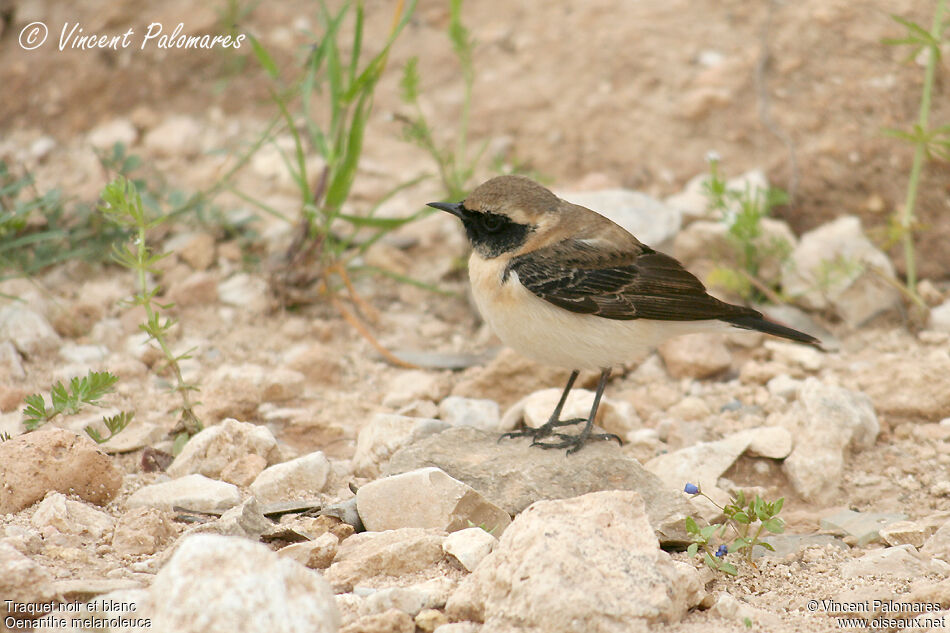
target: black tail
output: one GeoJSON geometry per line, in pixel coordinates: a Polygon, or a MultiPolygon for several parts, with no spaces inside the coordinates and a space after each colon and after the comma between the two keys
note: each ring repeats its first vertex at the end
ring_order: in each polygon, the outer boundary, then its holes
{"type": "Polygon", "coordinates": [[[760,314],[752,315],[731,316],[721,319],[740,328],[758,331],[806,344],[811,345],[822,351],[823,349],[820,340],[810,335],[791,328],[767,319],[760,314]]]}

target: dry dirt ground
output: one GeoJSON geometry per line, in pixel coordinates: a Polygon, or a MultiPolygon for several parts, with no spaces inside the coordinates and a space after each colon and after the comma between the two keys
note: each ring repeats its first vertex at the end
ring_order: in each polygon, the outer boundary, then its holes
{"type": "MultiPolygon", "coordinates": [[[[844,213],[860,215],[871,238],[883,239],[888,217],[903,199],[912,150],[880,132],[915,120],[923,69],[880,40],[898,33],[889,13],[929,23],[930,2],[809,0],[799,2],[603,0],[573,3],[484,0],[465,4],[465,21],[477,42],[471,135],[506,163],[521,165],[562,189],[622,186],[658,195],[672,194],[705,168],[705,153],[716,150],[729,176],[757,167],[794,196],[778,213],[798,234],[844,213]]],[[[0,156],[15,170],[33,172],[40,192],[55,186],[79,200],[93,201],[110,176],[92,150],[90,131],[123,120],[131,123],[130,151],[143,157],[149,176],[184,192],[205,189],[225,172],[232,157],[255,140],[275,111],[267,92],[272,85],[244,47],[237,53],[150,50],[100,51],[55,50],[59,24],[78,21],[88,33],[142,32],[152,20],[194,32],[216,32],[221,17],[215,6],[186,2],[68,3],[0,1],[0,156]],[[199,123],[193,135],[165,143],[147,134],[178,114],[199,123]],[[26,52],[16,42],[20,28],[37,19],[50,24],[50,43],[26,52]]],[[[284,351],[300,343],[311,344],[306,389],[274,407],[228,401],[229,394],[205,393],[199,412],[211,422],[227,415],[269,426],[293,454],[321,450],[333,459],[352,457],[356,435],[371,413],[393,411],[405,401],[394,391],[404,370],[390,365],[325,302],[290,311],[187,297],[177,308],[176,348],[198,347],[186,369],[199,382],[221,366],[251,363],[267,368],[282,367],[284,351]]],[[[950,409],[889,405],[886,394],[875,400],[883,431],[873,448],[849,455],[840,494],[827,506],[797,499],[781,472],[740,461],[726,477],[788,498],[785,511],[792,533],[817,533],[820,518],[845,508],[870,512],[898,512],[925,524],[950,510],[950,428],[939,423],[950,409]]],[[[478,354],[499,345],[469,305],[461,266],[466,246],[455,224],[433,216],[399,231],[391,242],[373,251],[371,263],[411,275],[455,293],[449,297],[377,277],[359,277],[356,288],[379,315],[364,314],[378,340],[391,349],[478,354]]],[[[4,282],[0,290],[38,305],[67,344],[105,344],[109,352],[97,368],[113,370],[122,380],[111,405],[136,409],[138,418],[171,429],[175,403],[149,357],[124,345],[136,333],[141,314],[116,303],[133,290],[131,274],[113,267],[70,261],[28,281],[4,282]]],[[[461,80],[446,36],[447,2],[423,0],[392,55],[379,89],[350,208],[358,213],[398,183],[434,169],[427,156],[400,140],[398,70],[412,55],[419,55],[424,107],[438,133],[451,140],[461,101],[461,80]]],[[[839,574],[842,562],[869,550],[850,552],[828,549],[743,570],[741,578],[713,578],[708,591],[730,593],[771,614],[765,631],[837,630],[832,621],[805,614],[808,599],[923,596],[921,585],[904,576],[846,579],[839,574]]],[[[899,366],[912,376],[914,359],[946,355],[947,335],[908,332],[898,315],[856,332],[825,322],[842,343],[812,374],[857,390],[899,366]]],[[[660,408],[697,392],[718,412],[727,394],[767,412],[777,406],[747,363],[769,364],[769,352],[737,346],[730,371],[716,379],[690,382],[656,374],[659,386],[647,390],[628,374],[608,386],[619,398],[629,395],[646,427],[661,423],[660,408]]],[[[266,216],[256,225],[257,243],[246,244],[212,225],[181,223],[171,233],[213,236],[199,247],[212,254],[203,266],[179,254],[166,261],[156,279],[172,290],[200,268],[216,283],[243,269],[264,280],[267,258],[287,246],[291,227],[266,216]]],[[[936,163],[924,172],[920,202],[920,272],[946,300],[950,261],[950,170],[936,163]]],[[[318,25],[315,8],[307,2],[259,3],[237,28],[256,34],[283,68],[297,64],[318,25]]],[[[294,218],[300,206],[278,153],[265,148],[237,179],[240,188],[294,218]]],[[[26,378],[1,386],[5,428],[10,428],[26,394],[44,390],[74,369],[54,350],[25,359],[26,378]]],[[[97,561],[38,556],[59,578],[122,577],[124,561],[105,552],[97,561]]],[[[401,216],[442,195],[431,178],[395,197],[382,212],[401,216]]],[[[669,632],[746,630],[739,622],[695,609],[669,632]]],[[[376,46],[388,29],[393,2],[367,0],[368,47],[376,46]]],[[[750,423],[712,416],[703,424],[689,425],[686,442],[721,437],[750,423]]],[[[433,371],[435,391],[422,397],[437,402],[479,369],[433,371]]],[[[933,121],[950,122],[948,49],[934,97],[933,121]]],[[[214,200],[223,210],[248,206],[227,191],[214,200]]],[[[138,473],[140,454],[116,456],[127,473],[138,473]]],[[[27,514],[0,518],[0,525],[29,524],[27,514]]],[[[475,181],[493,174],[486,159],[475,181]]],[[[913,392],[924,402],[940,394],[913,392]]],[[[950,592],[935,598],[950,607],[950,592]]],[[[123,490],[113,511],[132,490],[123,490]]]]}

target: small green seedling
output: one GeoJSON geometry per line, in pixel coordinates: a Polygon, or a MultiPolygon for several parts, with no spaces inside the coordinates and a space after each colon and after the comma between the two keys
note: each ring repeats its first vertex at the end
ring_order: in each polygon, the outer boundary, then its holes
{"type": "MultiPolygon", "coordinates": [[[[57,382],[52,386],[50,394],[50,404],[47,408],[46,399],[40,394],[32,394],[25,398],[26,407],[22,410],[25,417],[24,426],[31,431],[36,429],[60,415],[73,415],[79,412],[84,405],[97,406],[102,398],[113,391],[118,378],[113,373],[91,371],[84,377],[75,377],[70,380],[68,386],[62,382],[57,382]]],[[[92,426],[85,427],[86,433],[97,443],[104,443],[123,430],[133,420],[134,412],[124,411],[116,415],[102,418],[110,434],[105,438],[92,426]]]]}
{"type": "Polygon", "coordinates": [[[723,508],[701,491],[700,487],[688,482],[684,488],[685,492],[693,496],[703,496],[722,510],[725,519],[723,523],[710,524],[700,528],[693,517],[686,517],[685,526],[693,541],[686,550],[691,558],[701,554],[703,561],[712,569],[734,576],[739,574],[735,565],[725,560],[727,554],[739,552],[751,563],[753,547],[760,546],[770,551],[775,551],[772,546],[760,538],[766,532],[779,534],[785,531],[785,521],[778,516],[784,504],[784,497],[772,502],[767,502],[758,495],[753,500],[747,500],[743,490],[734,493],[730,502],[723,508]],[[731,529],[733,536],[731,541],[726,538],[726,533],[731,529]]]}

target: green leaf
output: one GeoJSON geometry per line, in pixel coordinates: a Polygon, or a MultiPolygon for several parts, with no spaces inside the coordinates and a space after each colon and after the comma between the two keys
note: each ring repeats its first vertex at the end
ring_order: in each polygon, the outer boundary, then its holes
{"type": "Polygon", "coordinates": [[[696,556],[698,549],[698,543],[691,543],[687,548],[687,553],[690,558],[694,558],[696,556]]]}
{"type": "Polygon", "coordinates": [[[757,540],[754,544],[754,545],[762,547],[770,551],[774,552],[775,548],[769,543],[764,541],[759,541],[757,540]]]}
{"type": "Polygon", "coordinates": [[[724,561],[722,561],[719,568],[721,571],[732,576],[737,576],[738,572],[737,568],[731,563],[724,561]]]}
{"type": "Polygon", "coordinates": [[[279,78],[279,70],[271,55],[252,34],[248,34],[249,41],[252,47],[252,51],[260,64],[270,78],[275,80],[279,78]]]}
{"type": "Polygon", "coordinates": [[[778,515],[781,511],[785,500],[783,496],[773,503],[772,514],[773,516],[778,515]]]}
{"type": "Polygon", "coordinates": [[[731,518],[736,521],[743,524],[750,524],[751,520],[747,513],[743,511],[739,511],[734,514],[731,518]]]}
{"type": "Polygon", "coordinates": [[[699,534],[699,529],[697,525],[695,520],[691,516],[687,516],[685,520],[685,528],[688,534],[699,534]]]}
{"type": "Polygon", "coordinates": [[[415,103],[418,99],[420,79],[418,71],[418,57],[413,56],[406,63],[400,83],[402,100],[407,103],[415,103]]]}
{"type": "Polygon", "coordinates": [[[781,518],[773,517],[764,522],[763,525],[765,529],[773,533],[780,534],[784,532],[785,527],[784,522],[781,518]]]}
{"type": "Polygon", "coordinates": [[[708,541],[713,535],[721,526],[720,524],[714,524],[703,527],[700,531],[700,534],[704,539],[708,541]]]}
{"type": "Polygon", "coordinates": [[[719,568],[718,562],[705,550],[703,553],[703,559],[707,566],[714,570],[718,570],[719,568]]]}
{"type": "Polygon", "coordinates": [[[176,456],[181,453],[185,445],[190,438],[189,434],[186,432],[182,432],[175,436],[172,448],[172,455],[176,456]]]}
{"type": "Polygon", "coordinates": [[[359,227],[370,227],[391,230],[399,227],[416,218],[411,217],[401,218],[382,218],[357,216],[338,212],[337,217],[359,227]]]}

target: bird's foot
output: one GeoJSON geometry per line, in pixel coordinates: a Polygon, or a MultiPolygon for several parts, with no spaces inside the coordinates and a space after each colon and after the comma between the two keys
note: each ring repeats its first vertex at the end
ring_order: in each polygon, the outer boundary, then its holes
{"type": "Polygon", "coordinates": [[[549,437],[559,438],[561,441],[549,442],[541,442],[536,439],[532,442],[531,446],[535,446],[546,449],[567,449],[566,453],[569,455],[576,453],[587,443],[592,440],[616,440],[621,447],[623,442],[620,437],[611,433],[582,433],[578,435],[572,435],[557,433],[552,433],[549,437]]]}
{"type": "Polygon", "coordinates": [[[536,446],[545,449],[567,449],[567,454],[573,454],[580,450],[589,440],[615,440],[622,446],[622,441],[620,437],[614,434],[608,433],[599,434],[590,432],[590,428],[585,428],[579,435],[573,435],[555,432],[555,428],[588,422],[583,417],[567,420],[551,420],[537,428],[527,428],[502,434],[498,440],[519,437],[532,437],[531,446],[536,446]],[[558,438],[553,441],[542,441],[547,438],[558,438]]]}
{"type": "Polygon", "coordinates": [[[570,426],[587,422],[582,418],[577,418],[566,420],[558,420],[554,419],[550,420],[543,425],[537,428],[525,427],[519,430],[503,433],[498,440],[522,437],[529,437],[533,440],[532,445],[537,444],[539,440],[552,435],[558,435],[554,432],[557,427],[570,426]]]}

